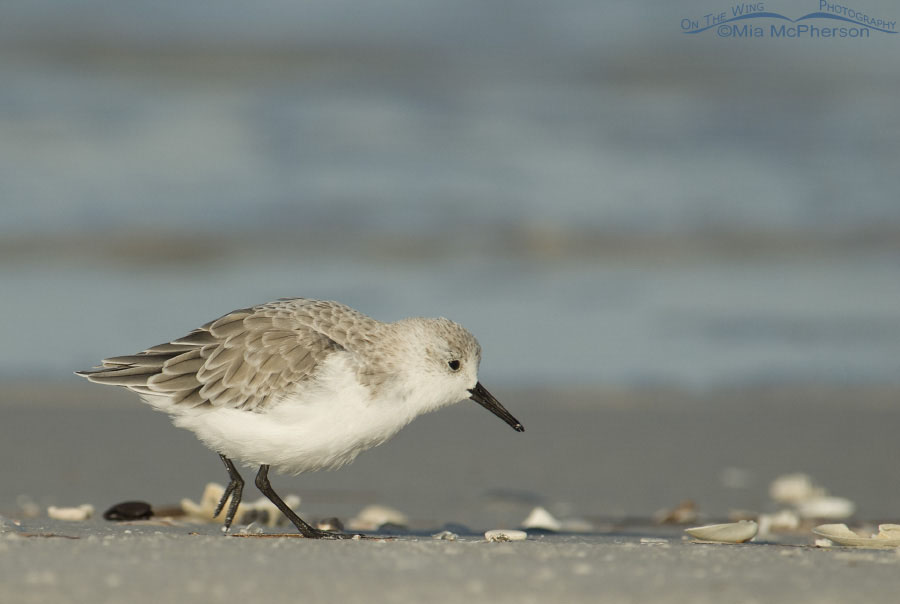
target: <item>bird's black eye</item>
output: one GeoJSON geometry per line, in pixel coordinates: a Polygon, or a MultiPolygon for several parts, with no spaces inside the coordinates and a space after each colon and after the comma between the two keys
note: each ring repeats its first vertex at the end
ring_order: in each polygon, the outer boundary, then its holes
{"type": "Polygon", "coordinates": [[[448,362],[448,365],[452,371],[457,371],[459,370],[461,365],[459,360],[452,360],[448,362]]]}

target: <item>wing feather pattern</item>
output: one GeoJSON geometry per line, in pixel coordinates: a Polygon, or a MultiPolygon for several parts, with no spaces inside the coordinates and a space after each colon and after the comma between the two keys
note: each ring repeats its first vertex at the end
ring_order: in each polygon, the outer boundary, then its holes
{"type": "Polygon", "coordinates": [[[326,358],[335,351],[352,349],[371,342],[370,336],[381,324],[339,303],[293,298],[231,312],[178,339],[149,348],[137,354],[105,359],[100,367],[78,373],[93,382],[123,386],[139,393],[168,396],[174,405],[189,407],[202,406],[224,407],[251,411],[262,410],[294,385],[308,379],[326,358]]]}

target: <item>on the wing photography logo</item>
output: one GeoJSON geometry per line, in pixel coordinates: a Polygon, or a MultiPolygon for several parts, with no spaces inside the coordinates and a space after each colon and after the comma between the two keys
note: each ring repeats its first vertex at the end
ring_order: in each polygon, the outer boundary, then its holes
{"type": "Polygon", "coordinates": [[[817,10],[794,18],[767,9],[766,2],[742,3],[732,5],[729,9],[706,14],[694,18],[686,17],[679,23],[684,34],[700,34],[711,31],[721,38],[817,39],[835,38],[852,39],[867,39],[873,36],[897,34],[897,20],[846,5],[822,0],[817,0],[817,10]]]}

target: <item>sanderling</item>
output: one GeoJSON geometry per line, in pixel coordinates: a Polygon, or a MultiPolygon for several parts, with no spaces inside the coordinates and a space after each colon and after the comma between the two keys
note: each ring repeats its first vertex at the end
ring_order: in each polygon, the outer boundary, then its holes
{"type": "Polygon", "coordinates": [[[419,415],[470,397],[521,433],[525,429],[476,379],[482,351],[473,334],[448,319],[411,318],[385,324],[337,302],[295,298],[276,301],[229,313],[173,341],[154,346],[136,354],[105,359],[100,367],[75,373],[97,383],[122,386],[139,394],[146,403],[170,415],[175,425],[192,431],[210,448],[220,455],[231,480],[217,507],[216,517],[231,496],[223,530],[229,530],[242,495],[244,482],[231,459],[259,468],[254,483],[290,520],[304,537],[337,538],[344,535],[318,530],[300,519],[273,490],[268,479],[269,468],[291,474],[340,467],[352,461],[360,452],[383,443],[419,415]]]}

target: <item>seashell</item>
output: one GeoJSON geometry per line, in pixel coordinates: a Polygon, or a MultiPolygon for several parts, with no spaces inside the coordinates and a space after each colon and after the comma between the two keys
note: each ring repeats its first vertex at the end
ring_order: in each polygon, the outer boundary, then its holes
{"type": "Polygon", "coordinates": [[[454,541],[458,540],[459,534],[455,533],[448,530],[444,530],[432,535],[432,539],[439,540],[443,540],[454,541]]]}
{"type": "MultiPolygon", "coordinates": [[[[214,519],[213,514],[217,505],[225,491],[224,487],[218,483],[210,482],[206,486],[198,504],[187,498],[181,500],[181,508],[189,520],[204,522],[224,522],[226,514],[230,501],[225,504],[222,512],[214,519]]],[[[258,522],[272,527],[287,520],[274,504],[266,498],[262,497],[254,502],[243,502],[239,504],[235,514],[235,524],[248,524],[254,522],[258,522]]],[[[284,502],[290,507],[295,510],[299,507],[301,500],[298,496],[293,494],[283,497],[284,502]]]]}
{"type": "MultiPolygon", "coordinates": [[[[181,508],[190,519],[209,522],[213,521],[213,513],[218,503],[226,489],[220,484],[211,482],[206,485],[199,503],[196,503],[189,499],[185,498],[181,500],[181,508]]],[[[224,522],[224,514],[220,514],[221,518],[224,522]]]]}
{"type": "Polygon", "coordinates": [[[840,545],[860,547],[900,547],[900,525],[892,524],[879,525],[879,532],[871,537],[864,537],[849,529],[846,524],[824,524],[816,527],[811,531],[815,534],[828,539],[840,545]]]}
{"type": "Polygon", "coordinates": [[[821,497],[826,494],[824,489],[815,485],[812,479],[809,475],[802,473],[795,473],[780,476],[771,483],[769,491],[770,497],[777,502],[792,504],[797,504],[817,497],[821,497]]]}
{"type": "Polygon", "coordinates": [[[800,525],[800,518],[797,513],[791,510],[782,510],[772,514],[762,514],[758,516],[759,530],[759,534],[765,536],[779,532],[789,532],[797,530],[800,525]]]}
{"type": "Polygon", "coordinates": [[[76,507],[61,507],[49,506],[47,512],[49,517],[54,519],[68,521],[82,521],[86,520],[92,516],[95,508],[90,504],[83,504],[76,507]]]}
{"type": "Polygon", "coordinates": [[[846,524],[824,524],[816,527],[812,530],[813,533],[830,539],[841,538],[848,538],[852,539],[859,538],[861,537],[854,532],[852,532],[846,524]]]}
{"type": "Polygon", "coordinates": [[[685,529],[686,533],[694,538],[702,541],[728,543],[742,543],[750,540],[758,533],[758,524],[753,521],[739,521],[739,522],[710,525],[685,529]]]}
{"type": "Polygon", "coordinates": [[[315,523],[315,528],[321,530],[337,532],[342,532],[344,529],[343,523],[336,517],[331,517],[327,518],[321,519],[315,523]]]}
{"type": "Polygon", "coordinates": [[[383,525],[390,524],[399,527],[404,527],[408,525],[408,517],[403,513],[395,509],[381,505],[369,505],[364,508],[353,518],[347,521],[347,527],[351,530],[355,530],[370,531],[379,529],[383,525]]]}
{"type": "Polygon", "coordinates": [[[880,524],[879,527],[879,533],[874,537],[884,539],[900,539],[900,525],[896,524],[880,524]]]}
{"type": "Polygon", "coordinates": [[[664,538],[644,537],[639,540],[642,545],[667,545],[669,542],[669,540],[664,538]]]}
{"type": "Polygon", "coordinates": [[[654,513],[654,521],[660,524],[682,524],[694,522],[697,520],[698,509],[696,503],[691,500],[687,500],[680,502],[674,509],[661,509],[654,513]]]}
{"type": "Polygon", "coordinates": [[[797,513],[803,518],[836,519],[843,519],[851,517],[855,511],[855,503],[845,498],[821,495],[811,498],[796,505],[797,513]]]}
{"type": "Polygon", "coordinates": [[[562,528],[562,523],[554,517],[543,507],[534,507],[521,526],[526,529],[537,529],[557,532],[562,528]]]}
{"type": "Polygon", "coordinates": [[[484,535],[485,539],[489,542],[497,542],[524,541],[527,537],[527,533],[521,530],[507,529],[496,529],[485,532],[484,535]]]}

